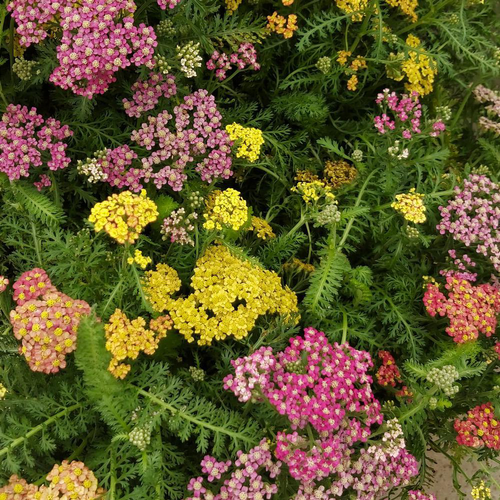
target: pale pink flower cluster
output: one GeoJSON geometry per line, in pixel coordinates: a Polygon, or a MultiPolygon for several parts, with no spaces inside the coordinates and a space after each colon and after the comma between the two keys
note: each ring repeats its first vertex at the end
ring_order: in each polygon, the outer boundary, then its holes
{"type": "Polygon", "coordinates": [[[184,500],[194,500],[198,499],[207,500],[254,499],[269,499],[278,492],[277,484],[271,484],[265,477],[272,479],[279,475],[281,468],[281,462],[273,460],[268,442],[264,439],[247,453],[237,451],[237,459],[234,464],[230,461],[220,462],[210,456],[205,456],[201,463],[203,473],[207,475],[206,481],[202,476],[192,478],[189,482],[187,488],[193,495],[184,500]],[[233,464],[233,471],[229,470],[233,464]],[[218,484],[211,483],[218,482],[218,484]]]}
{"type": "Polygon", "coordinates": [[[477,101],[481,103],[490,103],[484,107],[488,116],[482,116],[479,120],[480,127],[487,131],[491,131],[500,136],[500,123],[498,120],[500,117],[500,94],[481,85],[479,85],[474,90],[474,94],[477,101]]]}
{"type": "Polygon", "coordinates": [[[439,207],[442,220],[436,227],[441,234],[450,234],[454,240],[458,241],[469,247],[475,248],[476,252],[488,258],[496,270],[500,272],[500,186],[483,175],[474,174],[465,179],[463,188],[456,186],[455,191],[455,197],[451,199],[446,207],[439,207]]]}
{"type": "Polygon", "coordinates": [[[183,98],[184,102],[174,108],[175,128],[172,132],[168,127],[173,116],[166,110],[155,117],[148,117],[148,123],[143,123],[140,129],[133,131],[131,139],[151,152],[150,156],[142,159],[143,168],[149,172],[148,176],[152,179],[158,189],[167,184],[175,191],[180,191],[187,177],[184,171],[188,164],[197,161],[195,169],[200,175],[203,181],[211,182],[215,179],[221,177],[225,179],[229,178],[232,174],[231,166],[232,162],[230,154],[232,142],[222,126],[222,117],[216,106],[214,97],[205,90],[199,90],[194,93],[183,98]],[[152,170],[159,165],[159,171],[152,170]]]}
{"type": "Polygon", "coordinates": [[[0,293],[4,292],[9,284],[9,279],[4,277],[5,276],[0,275],[0,293]]]}
{"type": "Polygon", "coordinates": [[[409,492],[408,490],[409,500],[437,500],[435,495],[431,494],[425,494],[421,491],[414,490],[410,490],[409,492]]]}
{"type": "Polygon", "coordinates": [[[472,268],[476,267],[476,263],[466,254],[461,257],[457,257],[457,252],[453,249],[448,250],[448,254],[451,259],[454,269],[440,270],[440,275],[447,277],[455,277],[459,279],[464,279],[470,282],[476,281],[477,277],[477,273],[470,272],[468,268],[472,268]]]}
{"type": "Polygon", "coordinates": [[[253,44],[246,42],[245,43],[241,43],[237,51],[228,55],[228,54],[215,50],[206,65],[209,70],[215,70],[216,77],[221,81],[225,80],[227,76],[227,71],[231,70],[234,64],[240,70],[250,67],[257,72],[260,68],[260,65],[257,61],[257,53],[253,44]]]}
{"type": "Polygon", "coordinates": [[[195,228],[193,222],[198,218],[198,214],[194,212],[187,214],[185,208],[180,208],[173,211],[168,217],[164,219],[161,230],[164,240],[168,240],[172,243],[177,243],[181,245],[187,245],[194,246],[195,243],[191,235],[195,228]]]}
{"type": "Polygon", "coordinates": [[[132,86],[131,90],[134,91],[132,101],[124,98],[122,102],[127,116],[139,118],[142,114],[155,108],[161,97],[169,98],[176,94],[177,90],[175,83],[175,77],[172,75],[166,75],[165,77],[161,74],[152,72],[147,80],[138,80],[132,86]]]}
{"type": "Polygon", "coordinates": [[[357,498],[371,500],[378,494],[400,485],[406,485],[418,472],[417,461],[406,450],[401,428],[395,421],[387,422],[387,429],[379,444],[359,448],[361,443],[366,443],[371,434],[371,425],[383,423],[380,405],[373,395],[371,387],[372,379],[367,372],[373,365],[368,352],[355,350],[347,344],[330,344],[324,334],[312,328],[305,328],[304,336],[290,339],[290,347],[275,355],[270,347],[262,347],[249,356],[231,361],[236,373],[224,378],[224,388],[233,391],[241,402],[266,400],[290,421],[292,431],[278,431],[275,456],[287,465],[290,475],[301,483],[295,499],[305,500],[337,498],[349,490],[357,493],[357,498]],[[331,481],[329,489],[316,484],[327,478],[331,481]]]}
{"type": "Polygon", "coordinates": [[[103,94],[116,79],[116,72],[133,64],[137,66],[144,65],[152,70],[155,64],[154,50],[157,45],[156,35],[152,27],[141,24],[135,27],[133,17],[129,16],[122,17],[122,13],[133,13],[137,7],[132,0],[84,0],[65,8],[60,20],[60,24],[63,31],[60,45],[57,48],[57,56],[59,63],[50,76],[50,81],[64,89],[71,89],[74,93],[91,99],[95,94],[103,94]]]}
{"type": "Polygon", "coordinates": [[[166,10],[167,8],[172,9],[176,7],[182,0],[157,0],[157,4],[159,5],[162,10],[166,10]]]}
{"type": "Polygon", "coordinates": [[[44,119],[35,108],[29,109],[25,106],[9,104],[0,122],[0,171],[6,174],[11,181],[30,176],[30,168],[41,166],[46,163],[49,169],[53,171],[66,168],[70,162],[70,158],[66,156],[67,144],[61,142],[74,134],[69,128],[53,118],[44,119]]]}
{"type": "Polygon", "coordinates": [[[17,308],[10,313],[10,319],[15,337],[22,342],[19,351],[26,359],[30,367],[34,371],[50,374],[55,373],[66,366],[66,355],[74,351],[76,346],[77,329],[82,316],[90,314],[90,307],[86,302],[73,299],[57,290],[51,283],[45,271],[37,268],[23,274],[13,285],[14,293],[14,299],[17,303],[17,308]]]}

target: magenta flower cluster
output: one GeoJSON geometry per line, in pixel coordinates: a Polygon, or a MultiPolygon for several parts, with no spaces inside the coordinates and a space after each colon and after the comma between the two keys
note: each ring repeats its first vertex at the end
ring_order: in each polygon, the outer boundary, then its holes
{"type": "Polygon", "coordinates": [[[204,500],[255,499],[270,499],[278,490],[277,485],[266,481],[265,477],[271,479],[279,475],[281,468],[281,463],[273,460],[268,442],[264,439],[247,453],[237,451],[237,459],[233,465],[231,461],[221,462],[210,456],[205,456],[201,463],[203,473],[207,476],[206,480],[201,476],[193,478],[189,481],[187,488],[193,495],[184,500],[191,500],[200,499],[204,500]],[[234,465],[232,472],[229,468],[234,465]]]}
{"type": "Polygon", "coordinates": [[[199,173],[203,181],[211,182],[215,179],[221,177],[225,179],[229,178],[233,173],[231,169],[232,161],[230,156],[232,143],[227,133],[222,127],[222,117],[217,108],[214,97],[202,89],[184,97],[184,102],[174,108],[175,128],[172,132],[168,127],[173,116],[166,110],[155,117],[148,117],[148,123],[143,123],[140,129],[133,131],[131,139],[148,150],[152,151],[150,155],[142,159],[143,167],[158,189],[167,184],[175,191],[180,191],[187,177],[185,170],[187,166],[199,157],[205,156],[196,163],[195,171],[199,173]],[[159,171],[153,171],[156,166],[160,166],[159,171]]]}
{"type": "Polygon", "coordinates": [[[177,90],[175,83],[175,77],[172,75],[166,75],[165,77],[161,74],[152,72],[147,80],[138,80],[132,86],[131,90],[134,92],[132,100],[124,98],[122,102],[127,116],[139,118],[142,114],[155,108],[161,97],[169,98],[176,94],[177,90]]]}
{"type": "Polygon", "coordinates": [[[166,10],[167,8],[172,9],[176,7],[182,0],[157,0],[157,4],[159,5],[162,10],[166,10]]]}
{"type": "Polygon", "coordinates": [[[33,184],[37,189],[39,191],[43,191],[41,190],[45,187],[50,187],[52,184],[51,180],[46,174],[42,174],[39,179],[39,180],[33,183],[33,184]]]}
{"type": "Polygon", "coordinates": [[[70,137],[73,133],[69,128],[53,118],[44,119],[35,108],[29,109],[25,106],[9,104],[0,122],[0,172],[6,173],[10,180],[17,180],[23,177],[29,177],[31,168],[38,167],[46,163],[49,169],[53,171],[66,168],[70,164],[70,159],[66,154],[67,145],[61,141],[70,137]]]}
{"type": "Polygon", "coordinates": [[[60,20],[60,24],[63,31],[60,45],[57,48],[57,56],[59,63],[50,76],[50,81],[64,89],[71,89],[74,93],[91,99],[95,94],[103,94],[116,79],[116,72],[133,64],[137,66],[144,65],[151,69],[155,66],[154,50],[157,45],[156,36],[153,28],[141,23],[139,26],[134,26],[134,19],[130,16],[121,17],[122,12],[134,13],[136,6],[132,0],[83,0],[73,6],[65,8],[60,20]]]}
{"type": "Polygon", "coordinates": [[[291,431],[284,430],[277,433],[276,457],[286,464],[292,477],[301,483],[297,498],[311,500],[315,498],[329,499],[339,497],[348,489],[358,493],[358,498],[371,500],[379,493],[396,486],[408,484],[410,478],[418,473],[417,461],[406,450],[399,424],[388,425],[381,443],[359,449],[361,443],[366,443],[371,434],[371,425],[384,423],[380,405],[373,395],[371,387],[372,379],[367,372],[373,365],[368,352],[355,350],[347,344],[330,344],[324,334],[312,328],[305,328],[304,337],[290,338],[290,347],[275,355],[270,347],[263,347],[249,356],[232,361],[235,373],[224,378],[224,387],[234,393],[241,402],[266,400],[290,421],[291,431]],[[331,482],[329,488],[318,487],[316,483],[328,478],[331,482]]]}
{"type": "Polygon", "coordinates": [[[488,258],[496,270],[500,272],[500,186],[483,175],[474,174],[465,179],[463,188],[456,186],[455,191],[455,197],[451,199],[446,207],[439,207],[442,220],[436,227],[442,235],[449,234],[456,240],[469,247],[475,248],[476,252],[488,258]]]}
{"type": "MultiPolygon", "coordinates": [[[[375,128],[382,134],[397,129],[401,131],[402,139],[411,140],[414,134],[422,134],[421,124],[422,106],[419,100],[419,95],[416,91],[410,95],[404,94],[400,96],[395,92],[391,92],[388,88],[377,96],[376,103],[385,110],[382,114],[375,117],[374,122],[375,128]],[[392,118],[387,112],[391,110],[392,118]]],[[[435,137],[439,136],[446,128],[445,124],[440,120],[433,122],[428,135],[435,137]]]]}
{"type": "Polygon", "coordinates": [[[225,80],[227,76],[227,72],[232,69],[234,64],[238,69],[242,70],[249,66],[256,71],[260,70],[260,65],[257,61],[257,51],[252,43],[244,42],[246,43],[241,43],[237,51],[228,55],[228,54],[215,50],[206,65],[209,70],[215,70],[216,77],[221,81],[225,80]]]}

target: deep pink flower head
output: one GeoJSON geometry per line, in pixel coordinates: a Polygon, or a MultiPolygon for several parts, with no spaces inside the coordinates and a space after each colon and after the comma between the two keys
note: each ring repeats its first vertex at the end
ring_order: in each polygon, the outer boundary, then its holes
{"type": "Polygon", "coordinates": [[[225,80],[227,76],[227,71],[231,70],[234,64],[240,70],[250,67],[257,72],[260,68],[260,65],[257,61],[257,53],[253,44],[247,42],[241,43],[237,51],[229,55],[218,51],[214,51],[209,61],[206,64],[208,70],[215,70],[216,77],[221,81],[225,80]]]}
{"type": "Polygon", "coordinates": [[[496,450],[500,450],[500,423],[495,416],[495,410],[491,402],[477,406],[468,412],[466,420],[456,419],[454,425],[455,430],[457,433],[457,442],[462,445],[477,448],[484,446],[496,450]]]}

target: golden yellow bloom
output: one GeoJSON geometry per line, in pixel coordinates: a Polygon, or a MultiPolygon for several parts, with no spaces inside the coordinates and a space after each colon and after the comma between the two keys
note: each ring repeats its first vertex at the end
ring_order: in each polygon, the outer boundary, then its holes
{"type": "Polygon", "coordinates": [[[418,17],[414,10],[418,7],[418,0],[386,0],[386,3],[392,7],[396,7],[400,9],[402,13],[410,18],[411,22],[416,22],[418,19],[418,17]]]}
{"type": "MultiPolygon", "coordinates": [[[[433,91],[433,85],[437,72],[437,65],[434,59],[424,53],[422,49],[418,51],[409,51],[407,59],[402,62],[401,68],[408,80],[404,87],[410,92],[416,92],[422,96],[429,94],[433,91]]],[[[415,48],[420,47],[420,40],[413,35],[408,35],[406,42],[408,46],[415,48]]]]}
{"type": "Polygon", "coordinates": [[[254,231],[259,239],[265,240],[273,238],[276,236],[271,227],[267,221],[261,218],[254,216],[252,216],[251,220],[251,224],[249,230],[254,231]]]}
{"type": "Polygon", "coordinates": [[[129,265],[136,264],[143,269],[145,269],[150,263],[151,265],[152,259],[149,257],[145,257],[142,253],[142,251],[136,249],[133,257],[129,257],[127,261],[129,265]]]}
{"type": "Polygon", "coordinates": [[[346,51],[342,50],[338,52],[337,62],[342,66],[345,66],[349,57],[351,56],[351,52],[350,51],[346,51]]]}
{"type": "Polygon", "coordinates": [[[338,7],[346,13],[348,14],[352,14],[352,21],[361,21],[365,15],[364,10],[369,6],[369,0],[336,0],[337,7],[338,7]]]}
{"type": "Polygon", "coordinates": [[[332,192],[331,186],[326,185],[322,180],[317,180],[309,182],[298,182],[296,186],[291,189],[292,192],[296,192],[300,194],[305,202],[309,204],[318,201],[323,197],[328,200],[334,200],[335,196],[332,192]]]}
{"type": "Polygon", "coordinates": [[[396,195],[396,201],[391,204],[392,209],[393,208],[403,215],[406,220],[416,223],[422,223],[426,221],[426,208],[423,202],[424,196],[423,194],[415,193],[415,188],[411,188],[409,193],[396,195]]]}
{"type": "Polygon", "coordinates": [[[315,270],[315,266],[311,264],[303,262],[297,258],[293,258],[292,261],[288,262],[283,265],[284,268],[290,270],[296,270],[301,271],[307,273],[311,273],[315,270]]]}
{"type": "Polygon", "coordinates": [[[490,488],[485,485],[484,481],[481,481],[480,483],[472,488],[471,495],[474,500],[491,500],[491,492],[490,488]]]}
{"type": "Polygon", "coordinates": [[[125,191],[118,194],[113,194],[106,200],[95,205],[92,209],[88,220],[93,223],[96,231],[99,232],[103,230],[106,232],[119,243],[123,244],[127,242],[132,244],[136,241],[146,225],[156,220],[158,216],[158,212],[155,203],[146,196],[146,191],[142,190],[140,195],[136,195],[129,191],[125,191]]]}
{"type": "Polygon", "coordinates": [[[359,82],[358,78],[356,75],[352,75],[348,81],[347,84],[347,89],[350,91],[355,91],[357,90],[357,86],[359,82]]]}
{"type": "Polygon", "coordinates": [[[290,14],[287,18],[280,15],[275,11],[272,15],[267,17],[268,24],[266,26],[267,30],[271,32],[275,32],[278,34],[282,34],[285,39],[292,37],[294,32],[298,29],[297,22],[297,16],[294,14],[290,14]]]}
{"type": "Polygon", "coordinates": [[[367,69],[367,65],[366,60],[364,57],[358,55],[351,63],[350,68],[354,71],[356,72],[362,69],[367,69]]]}
{"type": "MultiPolygon", "coordinates": [[[[150,355],[155,352],[161,339],[166,336],[166,333],[169,328],[163,323],[164,328],[145,329],[146,322],[141,316],[131,322],[127,317],[120,309],[116,309],[105,326],[106,344],[106,349],[112,354],[112,358],[107,369],[117,378],[123,379],[131,369],[131,365],[122,362],[126,359],[133,360],[137,358],[141,351],[150,355]]],[[[157,327],[158,320],[152,320],[152,326],[157,327]]]]}
{"type": "Polygon", "coordinates": [[[247,261],[243,261],[236,257],[223,245],[215,245],[208,248],[203,256],[197,261],[191,281],[192,293],[185,298],[172,299],[169,292],[172,288],[170,282],[162,288],[157,281],[145,283],[145,291],[148,296],[155,296],[155,307],[162,303],[169,312],[175,328],[190,342],[197,340],[199,345],[209,345],[214,340],[223,340],[230,335],[239,340],[245,337],[253,328],[258,317],[265,314],[279,314],[289,317],[298,312],[296,295],[287,287],[283,288],[279,277],[276,273],[265,270],[247,261]],[[166,296],[159,298],[160,290],[165,290],[166,296]]]}
{"type": "Polygon", "coordinates": [[[357,169],[346,161],[343,160],[333,162],[328,160],[325,164],[324,173],[324,182],[334,189],[339,189],[342,185],[351,183],[357,177],[357,169]]]}
{"type": "Polygon", "coordinates": [[[242,0],[225,0],[227,10],[231,13],[238,9],[238,8],[242,2],[242,0]]]}
{"type": "Polygon", "coordinates": [[[309,170],[301,170],[296,173],[294,180],[302,182],[306,182],[319,181],[320,179],[318,175],[309,170]]]}
{"type": "Polygon", "coordinates": [[[234,122],[233,124],[226,126],[226,131],[232,141],[238,141],[238,146],[237,156],[238,158],[242,157],[247,159],[251,162],[255,162],[258,158],[260,154],[261,147],[264,143],[263,133],[260,129],[249,127],[244,127],[234,122]]]}
{"type": "Polygon", "coordinates": [[[143,282],[144,290],[146,297],[151,304],[154,311],[161,312],[170,309],[172,301],[171,296],[180,289],[182,284],[176,271],[166,264],[159,263],[154,271],[151,270],[146,272],[143,282]]]}
{"type": "Polygon", "coordinates": [[[234,230],[238,230],[247,222],[249,217],[247,204],[238,191],[230,188],[223,191],[217,190],[212,193],[209,197],[206,204],[206,212],[203,214],[206,220],[203,226],[207,229],[212,230],[214,229],[221,230],[228,227],[234,230]]]}

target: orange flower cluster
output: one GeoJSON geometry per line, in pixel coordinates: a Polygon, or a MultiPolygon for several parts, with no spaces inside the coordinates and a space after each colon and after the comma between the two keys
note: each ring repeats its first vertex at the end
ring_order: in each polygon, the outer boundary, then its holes
{"type": "Polygon", "coordinates": [[[275,11],[272,15],[267,17],[268,23],[266,27],[270,32],[274,32],[278,34],[282,34],[285,39],[292,37],[294,32],[298,29],[297,22],[297,16],[294,14],[290,14],[287,18],[280,15],[275,11]]]}

